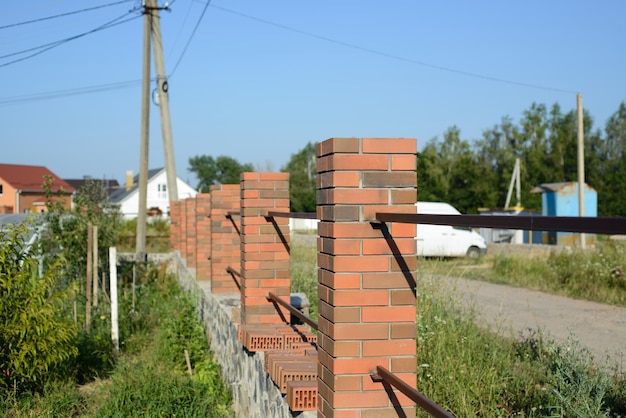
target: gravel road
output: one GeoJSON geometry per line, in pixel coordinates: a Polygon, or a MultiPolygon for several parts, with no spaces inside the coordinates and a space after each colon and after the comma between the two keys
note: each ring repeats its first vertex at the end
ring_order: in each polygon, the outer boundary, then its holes
{"type": "Polygon", "coordinates": [[[584,347],[588,348],[596,360],[601,363],[608,357],[611,363],[619,365],[622,371],[626,370],[626,308],[619,307],[581,300],[514,287],[464,279],[439,277],[435,280],[443,280],[452,288],[461,294],[466,302],[473,303],[480,320],[491,325],[509,328],[516,334],[529,328],[543,330],[544,334],[560,342],[565,341],[569,335],[574,335],[584,347]]]}

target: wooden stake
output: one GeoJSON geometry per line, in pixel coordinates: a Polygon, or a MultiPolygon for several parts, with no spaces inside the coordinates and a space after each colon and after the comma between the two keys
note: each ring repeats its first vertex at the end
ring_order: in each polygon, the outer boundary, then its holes
{"type": "Polygon", "coordinates": [[[190,357],[187,349],[185,349],[184,352],[187,366],[189,375],[191,378],[193,374],[192,371],[191,363],[190,361],[190,357]]]}
{"type": "Polygon", "coordinates": [[[92,266],[92,226],[91,222],[88,222],[87,229],[87,264],[86,268],[87,272],[86,285],[86,296],[85,325],[86,333],[89,334],[90,332],[91,316],[91,302],[92,266]]]}
{"type": "Polygon", "coordinates": [[[119,339],[118,316],[117,280],[116,253],[116,247],[109,247],[109,269],[110,283],[111,305],[111,336],[116,355],[119,351],[119,339]]]}
{"type": "Polygon", "coordinates": [[[98,270],[98,226],[94,224],[93,229],[93,306],[96,307],[98,306],[98,281],[99,277],[98,270]]]}

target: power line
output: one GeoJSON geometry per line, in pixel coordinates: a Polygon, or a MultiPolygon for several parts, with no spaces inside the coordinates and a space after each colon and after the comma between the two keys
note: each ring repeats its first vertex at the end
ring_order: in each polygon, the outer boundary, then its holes
{"type": "Polygon", "coordinates": [[[540,85],[484,75],[456,69],[426,62],[384,52],[331,38],[270,21],[216,5],[212,5],[211,7],[222,11],[282,29],[328,42],[343,46],[349,48],[408,63],[464,76],[512,85],[562,93],[577,94],[577,91],[550,87],[540,85]]]}
{"type": "Polygon", "coordinates": [[[208,0],[206,3],[204,8],[186,44],[173,69],[170,73],[169,77],[171,78],[174,74],[179,65],[183,58],[191,42],[194,37],[199,26],[208,8],[211,3],[211,0],[208,0]]]}
{"type": "Polygon", "coordinates": [[[40,49],[40,50],[29,55],[0,65],[0,68],[32,58],[54,48],[66,43],[97,32],[106,29],[125,23],[138,18],[139,16],[134,16],[128,19],[120,21],[123,18],[132,12],[129,12],[113,20],[91,30],[74,36],[36,47],[5,55],[0,57],[0,59],[25,53],[40,49]]]}
{"type": "Polygon", "coordinates": [[[117,90],[136,87],[140,84],[141,80],[130,80],[127,81],[89,86],[71,89],[62,90],[18,96],[0,98],[0,107],[12,104],[19,104],[45,100],[49,100],[59,98],[72,96],[117,90]]]}
{"type": "Polygon", "coordinates": [[[95,10],[120,4],[132,1],[134,0],[122,0],[116,2],[88,8],[78,10],[41,18],[31,20],[12,24],[0,26],[0,30],[39,22],[53,19],[72,15],[81,13],[95,10]]]}

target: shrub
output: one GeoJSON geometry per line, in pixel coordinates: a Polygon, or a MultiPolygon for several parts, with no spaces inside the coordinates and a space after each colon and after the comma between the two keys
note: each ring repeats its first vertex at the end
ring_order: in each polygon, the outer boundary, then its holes
{"type": "Polygon", "coordinates": [[[31,249],[26,246],[24,241],[29,227],[24,224],[0,230],[0,385],[6,388],[12,387],[17,393],[27,390],[41,390],[47,378],[53,377],[55,367],[77,355],[77,349],[74,344],[77,333],[75,324],[62,315],[69,299],[75,294],[71,289],[59,290],[56,286],[61,260],[48,267],[43,275],[39,275],[39,261],[35,257],[31,249]]]}

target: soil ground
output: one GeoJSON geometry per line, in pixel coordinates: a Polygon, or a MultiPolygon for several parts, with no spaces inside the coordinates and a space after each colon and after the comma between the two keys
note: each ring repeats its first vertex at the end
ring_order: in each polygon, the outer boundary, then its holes
{"type": "Polygon", "coordinates": [[[497,327],[502,330],[510,329],[515,336],[530,329],[541,330],[544,335],[558,342],[564,342],[571,334],[593,354],[595,359],[601,364],[608,359],[610,365],[617,365],[619,371],[624,372],[626,368],[626,308],[586,301],[520,288],[465,279],[439,277],[434,280],[442,280],[462,295],[464,300],[475,307],[480,321],[492,327],[497,327]]]}

